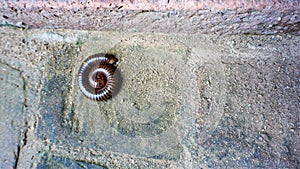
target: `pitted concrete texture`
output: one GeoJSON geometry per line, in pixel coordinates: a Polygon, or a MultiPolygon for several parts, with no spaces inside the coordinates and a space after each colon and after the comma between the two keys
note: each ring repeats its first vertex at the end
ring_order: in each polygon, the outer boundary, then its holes
{"type": "Polygon", "coordinates": [[[22,131],[24,132],[23,126],[25,126],[24,116],[23,112],[25,100],[24,86],[24,82],[20,72],[17,70],[5,64],[0,63],[0,68],[1,72],[0,77],[0,86],[1,90],[0,99],[0,114],[1,118],[0,123],[0,144],[1,142],[0,151],[1,151],[0,158],[0,168],[12,168],[17,166],[20,148],[19,145],[22,140],[23,134],[22,136],[22,131]]]}
{"type": "Polygon", "coordinates": [[[117,0],[111,1],[78,1],[70,0],[52,1],[26,0],[20,1],[11,0],[0,2],[0,25],[9,25],[21,28],[43,28],[89,30],[136,32],[175,33],[196,33],[237,34],[276,34],[287,33],[300,35],[300,1],[294,0],[250,1],[238,0],[215,1],[213,0],[199,1],[156,1],[134,0],[127,0],[121,1],[117,0]]]}
{"type": "Polygon", "coordinates": [[[299,164],[299,100],[300,90],[299,85],[300,73],[299,36],[287,35],[265,36],[243,35],[225,35],[133,33],[42,29],[26,30],[9,27],[1,27],[0,58],[2,72],[0,86],[6,90],[1,90],[1,116],[7,118],[1,118],[1,142],[4,146],[0,148],[6,156],[0,156],[0,168],[158,168],[297,168],[299,164]],[[102,102],[96,102],[84,97],[77,84],[77,72],[84,59],[96,53],[107,53],[115,55],[118,59],[115,88],[112,99],[102,102]]]}

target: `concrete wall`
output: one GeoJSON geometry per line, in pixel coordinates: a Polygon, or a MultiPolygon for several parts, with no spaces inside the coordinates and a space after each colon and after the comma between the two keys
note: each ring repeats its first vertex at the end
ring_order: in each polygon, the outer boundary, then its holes
{"type": "Polygon", "coordinates": [[[299,1],[264,1],[82,1],[0,1],[0,89],[0,168],[95,168],[99,169],[116,168],[188,168],[297,168],[299,164],[299,97],[300,61],[299,16],[299,1]],[[87,57],[97,53],[112,53],[119,59],[116,74],[116,84],[112,99],[102,102],[96,102],[84,97],[78,86],[78,69],[87,57]]]}
{"type": "Polygon", "coordinates": [[[134,33],[64,30],[25,30],[8,27],[1,27],[0,32],[1,38],[0,49],[1,74],[0,78],[1,92],[0,96],[1,130],[1,149],[0,163],[2,168],[85,168],[231,168],[296,168],[299,164],[299,130],[297,126],[299,121],[299,37],[289,35],[277,36],[235,36],[134,33]],[[96,102],[84,97],[78,87],[77,78],[78,70],[84,59],[95,53],[113,53],[119,60],[116,74],[118,88],[112,99],[104,102],[96,102]]]}
{"type": "Polygon", "coordinates": [[[47,2],[43,1],[10,1],[0,2],[0,20],[2,25],[10,25],[23,28],[56,28],[86,30],[116,31],[135,32],[152,32],[175,33],[216,33],[221,34],[225,33],[236,34],[244,33],[249,34],[273,34],[286,33],[299,34],[299,27],[300,20],[299,16],[300,6],[300,2],[295,0],[251,1],[187,1],[156,1],[135,0],[131,1],[51,1],[47,2]]]}

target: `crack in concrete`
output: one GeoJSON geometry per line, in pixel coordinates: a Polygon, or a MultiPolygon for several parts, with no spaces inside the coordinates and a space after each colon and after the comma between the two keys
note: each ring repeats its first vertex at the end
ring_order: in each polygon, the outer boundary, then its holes
{"type": "MultiPolygon", "coordinates": [[[[19,168],[18,167],[18,163],[19,161],[22,148],[27,144],[27,137],[28,127],[23,135],[22,130],[22,128],[19,134],[19,138],[18,149],[17,147],[17,152],[14,152],[14,156],[15,160],[13,167],[15,169],[19,168]],[[20,139],[20,138],[24,138],[22,139],[20,139]]],[[[4,62],[0,62],[0,64],[3,64],[16,71],[20,73],[19,74],[22,79],[23,85],[22,87],[24,99],[23,101],[22,112],[19,114],[24,115],[25,109],[27,106],[26,102],[27,102],[26,82],[26,80],[24,76],[22,74],[23,71],[16,68],[4,62]]],[[[25,123],[23,127],[27,126],[28,124],[25,119],[25,123]]],[[[12,127],[14,126],[13,122],[14,123],[12,119],[11,126],[12,127]]]]}

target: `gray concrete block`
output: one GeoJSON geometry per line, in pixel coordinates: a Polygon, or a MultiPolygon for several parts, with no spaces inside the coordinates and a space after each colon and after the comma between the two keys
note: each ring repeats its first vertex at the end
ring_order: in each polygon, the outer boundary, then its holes
{"type": "Polygon", "coordinates": [[[68,159],[66,158],[56,157],[52,155],[45,153],[41,158],[40,162],[36,167],[37,169],[54,168],[63,168],[70,169],[68,168],[80,169],[84,169],[88,168],[89,169],[107,169],[107,167],[97,166],[98,165],[89,164],[84,162],[68,159]]]}
{"type": "Polygon", "coordinates": [[[2,63],[0,63],[0,89],[1,87],[0,94],[0,129],[1,133],[0,134],[0,144],[1,142],[0,151],[0,168],[12,168],[17,167],[18,160],[19,156],[22,139],[22,130],[24,133],[24,129],[25,124],[23,111],[24,107],[25,98],[24,89],[25,84],[22,76],[21,75],[20,71],[13,68],[12,67],[2,63]]]}
{"type": "Polygon", "coordinates": [[[93,165],[110,168],[256,168],[296,168],[299,163],[297,124],[299,120],[299,81],[299,37],[290,35],[264,36],[243,35],[235,36],[135,33],[62,30],[25,30],[1,27],[1,34],[5,40],[1,42],[1,62],[20,71],[25,82],[26,104],[25,113],[20,118],[25,118],[26,132],[24,131],[21,139],[26,140],[26,144],[21,146],[17,165],[22,168],[36,168],[57,163],[64,167],[80,165],[87,166],[93,165]],[[96,102],[85,97],[79,89],[77,82],[77,74],[80,66],[87,57],[96,53],[112,53],[119,59],[116,75],[118,84],[111,100],[96,102]]]}

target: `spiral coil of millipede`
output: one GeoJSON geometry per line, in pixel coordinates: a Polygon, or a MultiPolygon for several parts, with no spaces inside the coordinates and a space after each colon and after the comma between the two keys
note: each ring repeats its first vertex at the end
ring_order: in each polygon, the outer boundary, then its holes
{"type": "Polygon", "coordinates": [[[108,54],[94,54],[96,55],[89,56],[82,64],[78,72],[78,81],[79,87],[83,94],[88,98],[97,101],[101,101],[106,100],[111,98],[115,81],[114,77],[114,73],[116,69],[115,63],[116,64],[118,60],[115,56],[108,54]]]}

